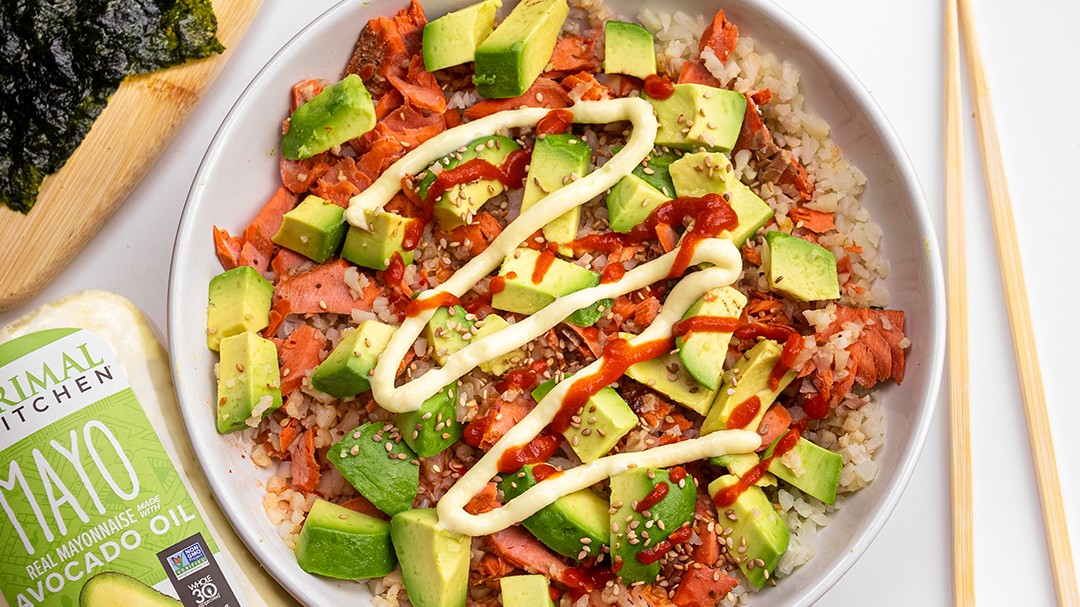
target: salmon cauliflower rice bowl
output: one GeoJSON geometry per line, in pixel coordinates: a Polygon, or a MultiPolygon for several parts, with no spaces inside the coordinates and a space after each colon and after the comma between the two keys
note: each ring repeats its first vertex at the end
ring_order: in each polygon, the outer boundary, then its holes
{"type": "Polygon", "coordinates": [[[314,74],[294,86],[282,129],[279,188],[248,226],[214,227],[213,240],[223,271],[210,282],[206,346],[218,353],[216,414],[219,433],[240,433],[252,465],[272,472],[262,500],[266,515],[308,574],[366,584],[379,607],[598,605],[708,607],[748,603],[815,555],[815,539],[850,495],[874,482],[885,430],[878,386],[903,380],[908,348],[903,311],[888,308],[887,261],[878,257],[883,233],[859,204],[867,180],[832,141],[828,124],[806,111],[798,74],[789,63],[760,47],[721,11],[708,17],[653,11],[617,16],[597,0],[486,0],[434,18],[417,1],[364,24],[342,74],[314,74]]]}

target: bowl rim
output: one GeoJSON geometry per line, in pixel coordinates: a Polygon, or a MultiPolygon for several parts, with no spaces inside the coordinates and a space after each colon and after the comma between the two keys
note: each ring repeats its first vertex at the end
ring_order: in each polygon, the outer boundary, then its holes
{"type": "MultiPolygon", "coordinates": [[[[927,380],[919,401],[924,404],[921,418],[913,427],[907,447],[900,455],[895,475],[883,492],[879,505],[867,514],[862,531],[850,538],[846,557],[839,557],[827,573],[806,586],[791,605],[805,607],[815,602],[840,580],[876,538],[895,509],[911,478],[925,443],[937,406],[944,364],[945,305],[943,272],[937,239],[924,193],[910,158],[892,125],[875,99],[839,55],[806,25],[772,0],[742,0],[806,44],[851,94],[887,153],[895,162],[902,186],[909,196],[916,226],[924,241],[930,280],[928,308],[930,313],[927,380]]],[[[176,362],[174,337],[179,339],[181,311],[176,293],[185,249],[193,241],[194,223],[191,219],[206,175],[226,149],[222,144],[251,102],[250,95],[271,73],[280,59],[301,47],[327,22],[354,8],[355,0],[340,0],[320,14],[291,37],[258,71],[234,102],[214,134],[200,163],[186,197],[175,236],[167,295],[167,323],[172,374],[184,426],[198,461],[229,523],[251,553],[285,590],[302,602],[313,604],[315,600],[277,559],[262,557],[263,538],[254,523],[222,496],[229,495],[229,472],[214,461],[210,441],[221,439],[218,435],[204,436],[198,432],[196,416],[205,413],[201,407],[184,406],[184,382],[176,362]]]]}

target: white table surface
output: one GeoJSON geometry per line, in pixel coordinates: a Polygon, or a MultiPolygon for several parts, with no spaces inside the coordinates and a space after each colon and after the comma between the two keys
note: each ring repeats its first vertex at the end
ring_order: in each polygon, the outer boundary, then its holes
{"type": "MultiPolygon", "coordinates": [[[[1075,251],[1080,203],[1072,182],[1080,168],[1080,122],[1057,119],[1061,114],[1075,115],[1080,88],[1075,65],[1080,56],[1075,27],[1080,21],[1080,5],[1053,0],[1029,0],[1019,5],[998,0],[973,2],[1001,136],[1027,279],[1074,552],[1080,557],[1080,441],[1071,435],[1080,427],[1080,397],[1074,383],[1080,340],[1080,324],[1067,315],[1080,293],[1075,251]]],[[[970,299],[977,595],[981,605],[1052,605],[1054,600],[1000,282],[972,126],[969,119],[967,157],[969,295],[970,299]]],[[[229,108],[261,66],[300,28],[337,0],[267,0],[220,76],[177,138],[106,227],[39,296],[21,307],[0,314],[0,326],[45,302],[84,288],[106,289],[130,298],[164,329],[170,254],[184,200],[201,157],[229,108]]],[[[942,118],[942,21],[940,3],[924,0],[903,3],[856,0],[777,0],[829,44],[867,86],[896,128],[920,176],[940,238],[944,237],[942,118]]],[[[946,403],[942,397],[924,453],[895,512],[869,550],[818,604],[823,605],[943,605],[951,601],[951,536],[946,403]]]]}

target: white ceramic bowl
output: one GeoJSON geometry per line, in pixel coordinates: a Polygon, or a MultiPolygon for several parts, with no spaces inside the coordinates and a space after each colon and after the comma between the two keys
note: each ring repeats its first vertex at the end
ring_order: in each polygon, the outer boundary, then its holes
{"type": "MultiPolygon", "coordinates": [[[[189,435],[213,490],[237,532],[260,561],[297,599],[309,605],[356,604],[369,593],[363,584],[334,581],[304,573],[265,515],[261,503],[267,472],[256,468],[245,455],[249,448],[234,436],[221,436],[215,431],[213,369],[217,356],[205,347],[205,311],[208,281],[221,270],[212,244],[211,225],[219,225],[239,233],[279,184],[278,157],[267,153],[280,144],[280,120],[287,115],[290,85],[309,77],[337,78],[349,58],[360,28],[369,18],[390,13],[405,2],[369,3],[346,0],[319,17],[287,44],[256,77],[229,113],[204,159],[190,191],[177,236],[170,281],[168,326],[175,382],[189,435]]],[[[723,8],[741,30],[799,69],[808,108],[827,120],[842,151],[869,179],[862,203],[886,232],[882,253],[893,269],[885,285],[892,293],[892,306],[906,311],[907,333],[912,342],[904,385],[883,387],[886,416],[886,443],[876,457],[882,468],[874,484],[849,498],[817,540],[818,555],[777,586],[754,597],[754,606],[809,605],[831,587],[866,549],[893,510],[915,466],[932,415],[941,373],[945,340],[943,287],[934,234],[916,176],[894,132],[863,86],[825,44],[784,11],[765,0],[724,0],[723,8]]],[[[425,0],[425,10],[433,18],[470,2],[466,0],[425,0]]],[[[632,16],[650,4],[649,0],[607,0],[617,13],[632,16]]],[[[720,4],[717,0],[669,3],[664,8],[703,11],[710,16],[720,4]]]]}

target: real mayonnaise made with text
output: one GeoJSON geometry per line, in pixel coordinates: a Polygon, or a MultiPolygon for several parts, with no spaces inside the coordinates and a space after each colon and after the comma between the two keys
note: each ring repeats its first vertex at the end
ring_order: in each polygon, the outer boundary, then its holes
{"type": "Polygon", "coordinates": [[[119,605],[225,607],[292,604],[285,593],[272,581],[233,534],[213,501],[182,433],[175,442],[168,432],[183,432],[170,380],[167,355],[141,313],[124,298],[104,292],[82,292],[45,306],[0,331],[0,555],[0,590],[10,605],[19,607],[45,605],[92,607],[119,605]]]}

